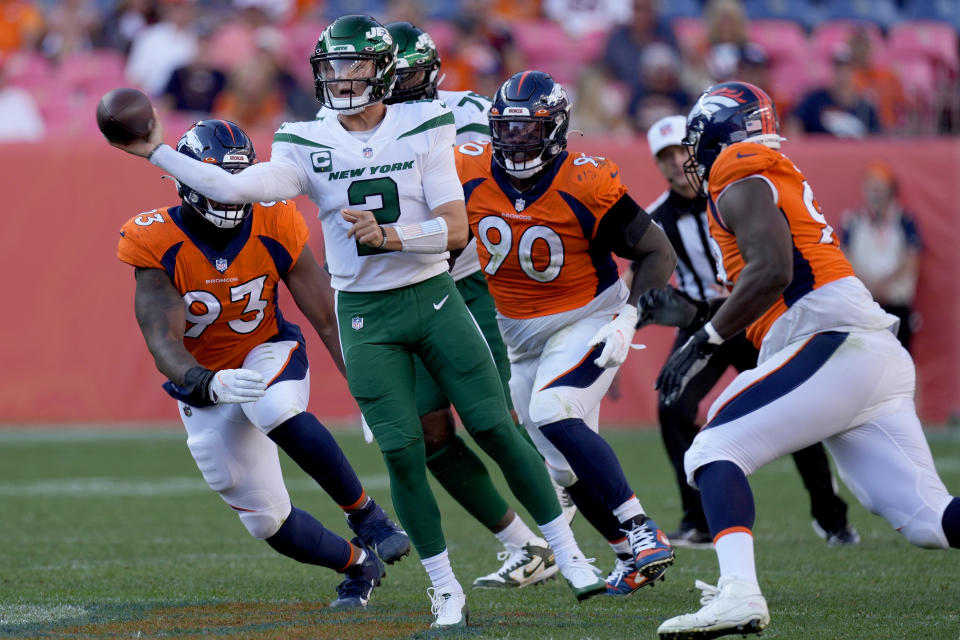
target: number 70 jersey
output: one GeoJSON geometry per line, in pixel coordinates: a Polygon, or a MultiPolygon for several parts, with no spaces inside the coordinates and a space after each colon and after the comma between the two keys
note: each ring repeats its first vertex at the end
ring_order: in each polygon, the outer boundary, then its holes
{"type": "Polygon", "coordinates": [[[618,280],[618,270],[610,250],[595,241],[599,223],[610,209],[627,191],[620,181],[618,167],[604,158],[564,151],[553,162],[534,186],[521,193],[512,186],[506,173],[492,161],[491,144],[472,142],[458,146],[455,156],[464,193],[471,230],[476,237],[480,263],[499,312],[508,318],[525,319],[550,315],[583,307],[618,280]]]}

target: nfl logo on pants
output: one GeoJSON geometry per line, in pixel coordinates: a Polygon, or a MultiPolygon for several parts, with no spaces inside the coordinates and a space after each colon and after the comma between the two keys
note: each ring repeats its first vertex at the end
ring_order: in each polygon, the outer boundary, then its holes
{"type": "Polygon", "coordinates": [[[362,317],[357,316],[352,318],[352,328],[355,330],[359,330],[363,328],[364,321],[362,317]]]}

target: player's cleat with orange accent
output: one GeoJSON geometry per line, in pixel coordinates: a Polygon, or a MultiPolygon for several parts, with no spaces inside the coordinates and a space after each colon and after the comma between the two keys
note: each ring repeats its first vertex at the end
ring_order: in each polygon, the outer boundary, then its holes
{"type": "Polygon", "coordinates": [[[347,514],[347,520],[351,529],[363,542],[367,547],[374,550],[383,562],[392,564],[410,553],[410,541],[405,531],[388,517],[381,507],[371,499],[367,505],[362,508],[347,514]]]}
{"type": "Polygon", "coordinates": [[[702,592],[701,602],[704,606],[697,612],[678,616],[667,620],[658,628],[659,640],[703,640],[736,634],[760,633],[769,623],[770,619],[767,604],[757,585],[732,578],[721,577],[716,587],[698,580],[694,583],[702,592]]]}
{"type": "Polygon", "coordinates": [[[662,579],[665,572],[665,566],[656,578],[651,579],[638,572],[634,560],[618,558],[614,568],[606,579],[606,595],[625,596],[630,595],[640,588],[647,585],[654,586],[656,579],[662,579]]]}
{"type": "Polygon", "coordinates": [[[380,581],[385,575],[385,569],[383,564],[371,550],[367,549],[359,538],[354,538],[351,543],[360,549],[364,555],[359,563],[345,570],[346,579],[336,587],[338,598],[330,604],[331,608],[363,608],[367,606],[373,589],[379,585],[380,581]]]}
{"type": "Polygon", "coordinates": [[[636,571],[649,581],[654,581],[660,578],[674,560],[674,555],[668,538],[652,519],[644,516],[633,520],[630,530],[624,530],[633,555],[633,559],[636,571]]]}

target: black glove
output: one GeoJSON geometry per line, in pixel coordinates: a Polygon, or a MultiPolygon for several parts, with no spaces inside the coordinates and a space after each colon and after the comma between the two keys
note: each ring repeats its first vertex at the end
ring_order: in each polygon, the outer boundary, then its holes
{"type": "Polygon", "coordinates": [[[668,285],[662,289],[652,289],[642,294],[638,301],[638,321],[637,328],[651,324],[680,327],[685,329],[702,326],[706,321],[709,315],[710,307],[706,302],[696,301],[684,293],[668,285]]]}
{"type": "Polygon", "coordinates": [[[671,405],[679,399],[689,381],[702,370],[719,345],[709,342],[709,335],[704,328],[700,328],[695,334],[691,336],[683,346],[672,354],[659,374],[654,387],[660,391],[664,404],[671,405]]]}

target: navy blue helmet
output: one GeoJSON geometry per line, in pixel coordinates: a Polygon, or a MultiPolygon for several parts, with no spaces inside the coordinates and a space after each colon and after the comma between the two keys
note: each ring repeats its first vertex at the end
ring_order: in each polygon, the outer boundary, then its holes
{"type": "Polygon", "coordinates": [[[567,142],[566,136],[569,123],[569,102],[563,87],[548,74],[538,71],[523,71],[514,75],[498,88],[489,111],[489,120],[494,161],[510,174],[519,178],[531,177],[544,168],[565,149],[567,142]]]}
{"type": "Polygon", "coordinates": [[[701,194],[703,186],[715,161],[723,149],[731,144],[748,140],[770,144],[778,148],[781,139],[777,114],[771,98],[759,87],[745,82],[732,81],[718,84],[707,89],[699,98],[688,115],[686,126],[686,135],[682,143],[687,149],[689,157],[683,168],[692,186],[701,194]]]}
{"type": "MultiPolygon", "coordinates": [[[[232,173],[236,173],[252,165],[256,159],[253,145],[246,133],[235,124],[228,120],[200,120],[183,135],[177,145],[177,151],[200,161],[217,165],[232,173]]],[[[252,211],[252,204],[224,204],[212,201],[178,180],[178,192],[185,205],[192,208],[209,222],[220,228],[234,228],[252,211]]]]}

